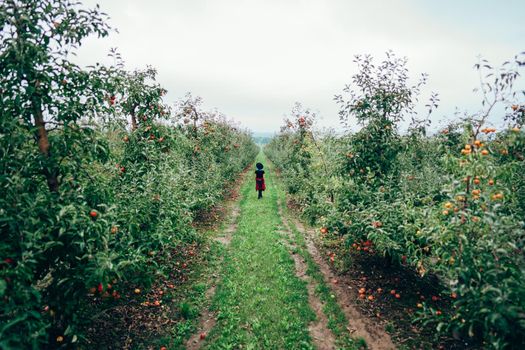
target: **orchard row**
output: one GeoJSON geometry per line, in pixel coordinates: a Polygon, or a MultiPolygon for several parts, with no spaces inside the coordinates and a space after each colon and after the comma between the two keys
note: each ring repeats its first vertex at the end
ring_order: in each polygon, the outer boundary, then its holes
{"type": "MultiPolygon", "coordinates": [[[[321,226],[320,233],[327,241],[339,242],[343,257],[330,253],[331,262],[339,258],[351,260],[359,256],[379,256],[388,261],[411,268],[421,276],[429,274],[437,276],[442,284],[443,296],[453,304],[451,310],[445,313],[428,302],[415,302],[417,319],[436,329],[438,333],[462,339],[470,344],[476,343],[486,348],[516,348],[525,342],[525,256],[524,252],[525,236],[525,133],[522,129],[525,122],[525,107],[513,85],[524,62],[522,55],[499,70],[477,65],[482,72],[484,96],[483,110],[468,118],[452,123],[436,134],[428,135],[429,119],[419,119],[414,111],[421,83],[410,86],[405,61],[389,53],[384,61],[376,65],[370,57],[357,57],[360,70],[344,93],[336,98],[341,107],[340,115],[344,126],[356,119],[362,128],[358,131],[339,134],[315,130],[316,114],[298,104],[280,132],[264,150],[281,170],[288,189],[310,223],[321,226]],[[501,131],[486,125],[487,117],[496,105],[506,110],[506,125],[501,131]],[[413,118],[408,132],[399,132],[399,123],[409,116],[413,118]]],[[[427,106],[432,110],[438,105],[435,94],[427,106]]],[[[392,294],[398,299],[402,296],[392,289],[392,294]]],[[[359,297],[364,299],[366,295],[363,287],[359,297]]]]}
{"type": "Polygon", "coordinates": [[[151,68],[130,72],[126,71],[119,56],[115,54],[117,65],[109,67],[97,65],[83,69],[70,61],[71,51],[88,35],[107,36],[106,16],[97,8],[87,10],[69,1],[46,0],[34,2],[5,1],[0,4],[2,40],[0,51],[0,233],[0,349],[71,347],[72,343],[84,343],[82,329],[92,321],[94,301],[103,300],[102,309],[122,298],[133,298],[144,293],[156,279],[167,276],[174,260],[201,239],[193,227],[196,216],[218,204],[227,186],[254,158],[258,150],[249,134],[226,120],[220,113],[201,110],[201,99],[189,95],[172,109],[162,100],[166,90],[156,83],[156,71],[151,68]]]}

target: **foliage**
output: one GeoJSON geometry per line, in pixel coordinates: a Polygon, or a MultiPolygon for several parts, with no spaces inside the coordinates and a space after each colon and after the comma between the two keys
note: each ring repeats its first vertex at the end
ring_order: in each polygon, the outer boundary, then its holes
{"type": "Polygon", "coordinates": [[[200,238],[191,226],[200,213],[218,203],[226,187],[255,156],[258,150],[248,134],[224,120],[199,114],[204,123],[191,131],[171,117],[171,110],[162,100],[165,90],[155,82],[156,72],[153,68],[128,73],[121,66],[81,68],[70,61],[70,55],[87,35],[106,36],[110,29],[106,24],[106,17],[98,8],[86,9],[76,2],[51,0],[33,2],[9,0],[0,3],[0,87],[1,91],[0,114],[0,258],[0,347],[5,349],[63,347],[82,341],[81,326],[90,322],[93,300],[105,300],[107,307],[131,286],[145,288],[160,274],[165,273],[158,257],[169,257],[171,250],[200,238]]]}
{"type": "MultiPolygon", "coordinates": [[[[400,141],[396,129],[399,122],[403,120],[406,114],[414,115],[416,102],[421,86],[425,84],[427,76],[423,74],[419,82],[415,85],[409,85],[408,69],[406,68],[407,58],[398,58],[391,52],[387,52],[387,57],[379,66],[374,65],[371,55],[357,56],[354,62],[359,66],[359,72],[353,76],[353,83],[358,90],[353,90],[351,85],[346,86],[344,90],[345,95],[336,95],[335,100],[341,107],[339,114],[340,118],[344,125],[348,127],[351,117],[355,117],[360,125],[365,126],[352,137],[347,155],[347,162],[344,170],[357,177],[361,175],[369,179],[392,173],[393,163],[400,148],[400,141]]],[[[437,96],[434,95],[429,105],[430,111],[437,106],[437,96]]]]}
{"type": "MultiPolygon", "coordinates": [[[[335,97],[341,107],[340,115],[346,127],[354,117],[363,128],[354,133],[349,131],[339,136],[309,130],[309,134],[317,137],[301,138],[300,131],[288,129],[275,137],[265,148],[265,152],[282,171],[288,188],[309,220],[342,237],[350,258],[354,254],[382,255],[386,260],[411,267],[422,276],[431,272],[439,277],[453,304],[452,314],[442,314],[429,307],[419,313],[418,319],[440,331],[494,348],[515,348],[525,341],[524,297],[525,289],[525,264],[523,252],[525,239],[523,178],[525,133],[520,129],[519,115],[524,104],[512,87],[524,62],[520,55],[499,70],[483,64],[477,65],[482,77],[483,104],[481,109],[471,117],[450,125],[435,135],[427,135],[428,117],[418,121],[414,111],[420,84],[410,85],[404,61],[388,53],[386,60],[376,67],[369,56],[356,58],[360,71],[345,90],[349,95],[347,101],[341,96],[335,97]],[[487,125],[486,119],[497,104],[503,104],[512,115],[509,127],[499,132],[487,125]],[[412,115],[412,126],[405,135],[398,131],[399,122],[407,115],[412,115]],[[302,159],[309,159],[298,167],[297,149],[303,150],[302,159]],[[367,241],[365,249],[361,249],[361,243],[367,241]]],[[[437,96],[433,95],[427,107],[430,111],[437,106],[437,96]]]]}

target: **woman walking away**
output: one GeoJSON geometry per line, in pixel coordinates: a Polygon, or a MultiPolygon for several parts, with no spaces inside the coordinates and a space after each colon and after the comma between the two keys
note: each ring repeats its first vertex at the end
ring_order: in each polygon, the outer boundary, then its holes
{"type": "Polygon", "coordinates": [[[258,199],[262,199],[262,193],[265,189],[266,188],[264,179],[264,175],[263,164],[259,162],[256,165],[257,170],[255,171],[256,177],[256,191],[258,191],[258,199]]]}

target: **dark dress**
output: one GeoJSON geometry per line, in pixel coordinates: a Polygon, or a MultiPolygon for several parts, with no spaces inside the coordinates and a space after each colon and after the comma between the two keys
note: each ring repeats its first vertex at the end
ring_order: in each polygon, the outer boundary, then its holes
{"type": "Polygon", "coordinates": [[[256,191],[260,192],[258,198],[262,198],[262,190],[263,192],[266,188],[264,178],[264,170],[257,170],[255,171],[256,177],[256,191]]]}

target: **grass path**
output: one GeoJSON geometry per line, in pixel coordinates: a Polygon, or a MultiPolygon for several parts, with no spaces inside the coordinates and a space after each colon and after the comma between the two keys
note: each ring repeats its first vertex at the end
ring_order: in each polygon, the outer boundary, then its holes
{"type": "Polygon", "coordinates": [[[235,221],[235,232],[230,232],[224,242],[225,248],[221,261],[217,286],[208,291],[212,300],[209,310],[202,311],[202,325],[186,345],[188,349],[358,349],[367,347],[363,340],[351,339],[347,319],[330,287],[309,254],[303,235],[299,234],[293,219],[287,212],[285,194],[269,163],[261,153],[256,160],[265,163],[267,189],[262,200],[257,200],[252,173],[247,173],[242,185],[238,216],[235,221]]]}
{"type": "MultiPolygon", "coordinates": [[[[277,203],[277,191],[267,190],[262,200],[257,200],[252,181],[246,181],[242,187],[241,193],[240,214],[237,231],[234,235],[223,262],[222,279],[217,287],[212,307],[217,312],[217,324],[207,337],[204,348],[213,349],[233,349],[241,347],[245,349],[308,349],[313,348],[307,325],[316,317],[309,306],[306,284],[296,276],[294,263],[284,243],[277,203]]],[[[270,169],[266,178],[268,188],[272,188],[274,179],[270,169]]]]}

